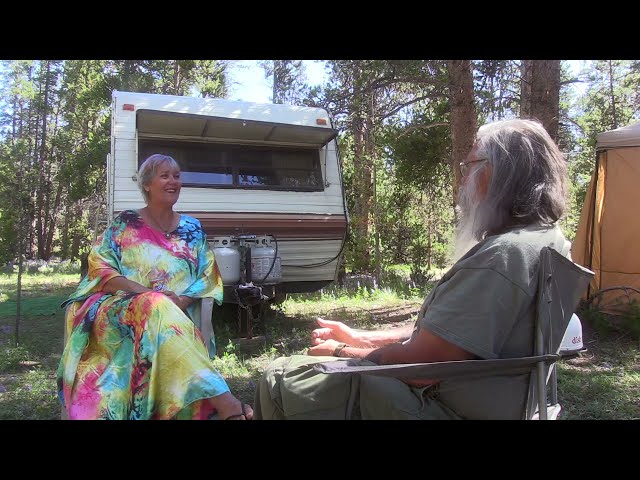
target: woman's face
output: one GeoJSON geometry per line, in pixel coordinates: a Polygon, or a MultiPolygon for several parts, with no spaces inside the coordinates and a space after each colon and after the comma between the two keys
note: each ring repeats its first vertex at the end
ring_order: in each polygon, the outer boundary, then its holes
{"type": "Polygon", "coordinates": [[[170,168],[168,161],[160,165],[151,181],[145,188],[149,195],[149,203],[158,205],[163,204],[171,206],[175,204],[178,200],[181,188],[180,168],[170,168]]]}

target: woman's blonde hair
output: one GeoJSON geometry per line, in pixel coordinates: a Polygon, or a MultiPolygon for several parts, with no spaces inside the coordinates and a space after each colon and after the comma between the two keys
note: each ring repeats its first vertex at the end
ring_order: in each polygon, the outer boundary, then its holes
{"type": "Polygon", "coordinates": [[[176,160],[170,156],[162,154],[152,154],[145,160],[139,168],[137,175],[137,184],[143,196],[145,203],[148,204],[149,198],[149,194],[144,187],[150,184],[160,166],[166,163],[168,164],[170,168],[175,168],[180,170],[180,167],[176,160]]]}

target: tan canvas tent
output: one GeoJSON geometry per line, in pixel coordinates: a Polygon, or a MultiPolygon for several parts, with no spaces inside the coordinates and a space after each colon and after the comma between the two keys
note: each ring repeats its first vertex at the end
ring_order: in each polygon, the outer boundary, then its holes
{"type": "Polygon", "coordinates": [[[595,275],[587,291],[589,298],[598,295],[601,308],[612,313],[622,310],[632,300],[640,301],[640,294],[632,289],[640,289],[640,206],[640,122],[599,134],[596,140],[596,166],[585,199],[578,227],[571,251],[572,260],[594,271],[595,275]],[[612,287],[631,287],[626,289],[612,287]]]}

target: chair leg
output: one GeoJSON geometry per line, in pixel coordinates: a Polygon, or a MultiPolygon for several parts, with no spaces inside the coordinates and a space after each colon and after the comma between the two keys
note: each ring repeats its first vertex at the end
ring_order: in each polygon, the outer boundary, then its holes
{"type": "Polygon", "coordinates": [[[216,354],[215,340],[212,323],[213,298],[204,298],[201,300],[200,321],[200,328],[202,336],[210,356],[212,359],[216,354]]]}

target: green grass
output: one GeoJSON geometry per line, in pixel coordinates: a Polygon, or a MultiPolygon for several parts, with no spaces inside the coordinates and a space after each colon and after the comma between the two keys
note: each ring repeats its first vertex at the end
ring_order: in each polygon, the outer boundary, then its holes
{"type": "MultiPolygon", "coordinates": [[[[72,290],[78,284],[80,277],[78,273],[64,274],[25,274],[22,278],[22,283],[23,295],[27,295],[34,294],[39,297],[42,292],[49,292],[63,288],[68,287],[72,290]]],[[[12,292],[15,296],[17,285],[17,274],[0,274],[0,292],[12,292]]]]}
{"type": "MultiPolygon", "coordinates": [[[[343,291],[326,291],[324,296],[307,294],[294,295],[278,307],[266,310],[262,319],[254,321],[254,333],[261,341],[252,349],[245,349],[241,337],[236,310],[228,307],[216,311],[215,330],[219,356],[213,360],[214,365],[226,378],[233,392],[243,401],[252,404],[255,386],[266,366],[278,356],[305,353],[317,315],[332,319],[341,318],[355,329],[386,328],[398,323],[412,322],[424,295],[395,294],[389,287],[373,292],[363,289],[349,295],[343,291]]],[[[25,276],[19,348],[12,345],[15,321],[15,284],[0,274],[0,419],[58,419],[61,413],[56,394],[55,374],[63,344],[63,312],[58,306],[77,285],[78,275],[48,277],[33,275],[25,276]]],[[[640,357],[637,338],[617,332],[586,331],[584,337],[588,352],[581,357],[558,364],[559,393],[564,419],[640,419],[640,357]]]]}
{"type": "Polygon", "coordinates": [[[0,374],[0,382],[3,387],[4,393],[0,393],[0,420],[54,420],[59,419],[61,410],[57,398],[55,375],[55,369],[47,368],[33,368],[20,373],[10,374],[0,374]]]}
{"type": "MultiPolygon", "coordinates": [[[[63,333],[62,312],[45,315],[31,315],[23,317],[20,326],[20,343],[18,347],[13,346],[13,331],[15,324],[15,316],[0,316],[0,393],[0,419],[59,419],[60,407],[57,400],[55,375],[63,344],[63,333]]],[[[59,304],[57,296],[48,298],[32,298],[24,301],[33,312],[31,302],[46,305],[48,310],[59,304]]]]}
{"type": "Polygon", "coordinates": [[[564,410],[563,418],[572,419],[602,419],[613,420],[640,419],[640,351],[638,341],[628,334],[604,334],[587,329],[586,334],[591,340],[586,343],[587,352],[579,358],[559,364],[558,384],[559,400],[564,410]]]}
{"type": "Polygon", "coordinates": [[[17,275],[0,275],[0,419],[58,419],[60,415],[60,406],[58,402],[55,374],[63,346],[63,313],[59,305],[75,288],[79,279],[79,274],[34,274],[23,276],[22,289],[21,321],[19,327],[20,344],[16,349],[14,345],[17,275]]]}

